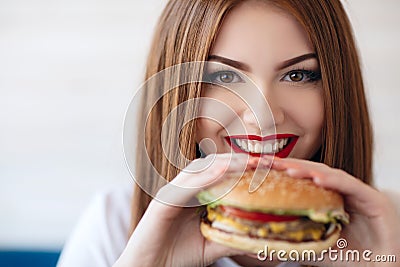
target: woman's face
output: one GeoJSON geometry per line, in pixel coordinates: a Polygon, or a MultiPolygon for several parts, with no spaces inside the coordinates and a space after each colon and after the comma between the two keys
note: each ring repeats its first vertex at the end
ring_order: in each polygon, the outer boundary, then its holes
{"type": "Polygon", "coordinates": [[[314,50],[305,32],[293,17],[275,7],[259,1],[247,1],[233,9],[226,17],[219,32],[210,54],[209,63],[206,68],[206,77],[214,85],[204,85],[202,91],[202,100],[209,98],[213,100],[201,101],[200,117],[197,121],[196,139],[204,153],[226,153],[232,151],[255,155],[275,153],[278,157],[291,157],[309,159],[315,154],[321,145],[321,136],[324,114],[320,69],[314,50]]]}

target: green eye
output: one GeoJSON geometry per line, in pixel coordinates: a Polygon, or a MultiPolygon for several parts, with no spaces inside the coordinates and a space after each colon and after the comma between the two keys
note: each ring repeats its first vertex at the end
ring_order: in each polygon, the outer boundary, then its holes
{"type": "Polygon", "coordinates": [[[219,71],[212,73],[208,75],[208,78],[210,82],[218,84],[226,84],[239,83],[244,82],[240,75],[233,71],[227,71],[223,70],[225,71],[219,71]]]}
{"type": "Polygon", "coordinates": [[[234,75],[232,73],[228,72],[223,72],[219,74],[219,78],[221,82],[226,83],[231,83],[234,79],[234,75]]]}

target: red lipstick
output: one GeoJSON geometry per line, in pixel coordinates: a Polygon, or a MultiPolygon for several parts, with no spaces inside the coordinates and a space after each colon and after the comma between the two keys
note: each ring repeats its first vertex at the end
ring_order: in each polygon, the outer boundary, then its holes
{"type": "Polygon", "coordinates": [[[270,135],[262,137],[255,135],[242,135],[226,136],[225,139],[235,152],[240,153],[246,153],[252,155],[250,156],[259,157],[265,154],[274,155],[281,158],[286,158],[290,153],[293,149],[299,137],[295,135],[291,134],[273,134],[275,135],[270,135]],[[242,148],[238,146],[235,140],[250,140],[261,141],[274,140],[285,139],[289,139],[287,143],[282,149],[277,152],[267,153],[257,153],[249,151],[246,151],[242,148]]]}

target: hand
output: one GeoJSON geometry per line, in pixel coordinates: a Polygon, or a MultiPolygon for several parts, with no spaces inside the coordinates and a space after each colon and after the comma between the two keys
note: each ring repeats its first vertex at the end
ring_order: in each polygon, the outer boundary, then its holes
{"type": "Polygon", "coordinates": [[[191,200],[205,185],[209,185],[224,178],[224,173],[242,171],[248,168],[256,166],[258,159],[242,154],[219,154],[211,155],[204,159],[196,159],[177,175],[171,183],[161,188],[155,199],[153,199],[131,237],[124,251],[114,266],[207,266],[219,258],[225,256],[241,254],[238,250],[228,248],[207,240],[202,236],[200,230],[200,217],[197,208],[186,208],[168,205],[156,200],[160,198],[183,204],[191,200]],[[193,188],[185,193],[175,194],[171,191],[173,186],[188,187],[193,188]],[[200,172],[194,173],[193,170],[203,167],[211,162],[212,164],[200,172]]]}
{"type": "MultiPolygon", "coordinates": [[[[341,238],[346,239],[348,246],[342,251],[351,250],[358,250],[360,253],[360,259],[363,266],[395,266],[397,263],[387,263],[367,262],[362,260],[362,254],[364,250],[369,250],[373,253],[368,257],[374,260],[376,255],[395,255],[398,262],[400,259],[400,217],[391,201],[382,193],[342,170],[338,169],[332,168],[324,164],[298,159],[284,159],[264,157],[268,164],[272,164],[272,168],[276,169],[285,170],[291,176],[295,178],[312,178],[315,184],[338,192],[344,197],[345,207],[350,216],[350,223],[344,227],[341,238]]],[[[323,262],[323,266],[327,266],[326,264],[333,266],[360,266],[360,262],[332,261],[323,262]]]]}

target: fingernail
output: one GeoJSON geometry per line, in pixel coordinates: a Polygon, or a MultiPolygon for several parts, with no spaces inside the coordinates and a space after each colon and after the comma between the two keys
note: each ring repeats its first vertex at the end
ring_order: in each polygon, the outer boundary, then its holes
{"type": "Polygon", "coordinates": [[[287,168],[286,170],[285,168],[285,172],[289,174],[290,175],[291,175],[295,174],[296,170],[296,169],[291,168],[287,168]]]}
{"type": "Polygon", "coordinates": [[[263,165],[272,165],[272,160],[270,159],[264,159],[262,162],[263,165]]]}

